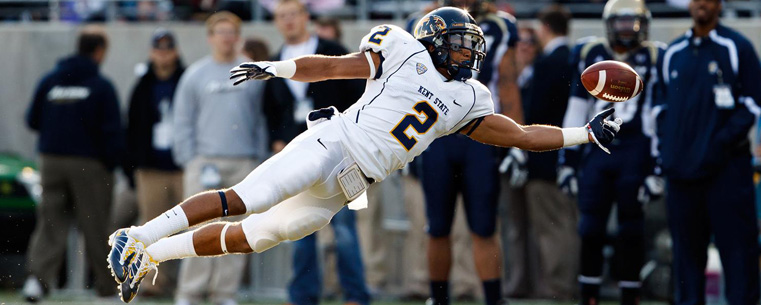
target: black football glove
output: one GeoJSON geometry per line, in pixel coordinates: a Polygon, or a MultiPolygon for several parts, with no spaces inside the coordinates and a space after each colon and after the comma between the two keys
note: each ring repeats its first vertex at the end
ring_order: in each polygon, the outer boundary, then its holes
{"type": "Polygon", "coordinates": [[[604,146],[611,143],[619,130],[622,123],[621,118],[617,118],[613,121],[606,120],[607,117],[614,113],[615,109],[611,107],[597,114],[586,126],[594,141],[602,150],[609,154],[611,152],[604,146]]]}
{"type": "Polygon", "coordinates": [[[231,75],[230,79],[234,81],[233,85],[237,85],[245,81],[253,79],[254,80],[267,80],[276,76],[277,74],[274,67],[271,62],[245,62],[230,70],[231,75]]]}

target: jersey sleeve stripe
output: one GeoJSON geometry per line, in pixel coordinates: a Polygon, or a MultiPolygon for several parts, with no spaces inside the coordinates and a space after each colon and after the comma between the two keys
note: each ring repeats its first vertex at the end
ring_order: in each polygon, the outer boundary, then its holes
{"type": "Polygon", "coordinates": [[[474,120],[475,122],[472,128],[468,131],[466,135],[469,136],[476,130],[484,119],[484,117],[480,117],[474,120]]]}
{"type": "Polygon", "coordinates": [[[374,76],[374,79],[378,79],[382,76],[383,72],[383,64],[385,60],[384,55],[383,57],[382,53],[376,53],[378,54],[380,59],[380,63],[376,72],[374,76]]]}

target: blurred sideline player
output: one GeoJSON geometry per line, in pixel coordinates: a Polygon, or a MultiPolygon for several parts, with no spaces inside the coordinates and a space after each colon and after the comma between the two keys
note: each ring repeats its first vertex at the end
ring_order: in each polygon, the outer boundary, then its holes
{"type": "MultiPolygon", "coordinates": [[[[445,137],[434,143],[421,155],[422,167],[421,179],[426,201],[426,214],[428,221],[429,246],[427,250],[431,297],[434,305],[449,305],[449,277],[452,266],[452,243],[451,234],[458,194],[462,193],[467,220],[473,242],[473,255],[476,271],[482,283],[486,305],[495,305],[501,298],[502,253],[496,234],[497,210],[500,187],[500,177],[498,172],[499,148],[468,140],[466,135],[457,134],[445,137]]],[[[473,77],[491,90],[496,112],[500,112],[518,122],[523,123],[515,60],[515,47],[519,37],[514,16],[498,11],[485,2],[477,0],[444,0],[442,5],[463,8],[469,11],[484,32],[487,52],[480,71],[473,77]]]]}
{"type": "Polygon", "coordinates": [[[558,182],[564,191],[574,194],[578,182],[578,204],[580,212],[579,233],[581,238],[580,273],[581,305],[599,304],[599,288],[602,281],[603,259],[602,249],[606,241],[607,224],[613,202],[617,203],[618,232],[615,243],[615,256],[611,265],[612,276],[618,280],[621,291],[621,305],[638,304],[640,286],[639,275],[644,259],[644,217],[642,204],[650,200],[652,195],[662,194],[662,179],[658,177],[654,159],[651,154],[652,122],[649,118],[653,85],[657,76],[655,68],[658,56],[663,52],[665,45],[647,40],[651,16],[643,0],[609,0],[604,8],[603,17],[605,22],[607,38],[592,37],[583,39],[574,49],[571,55],[573,74],[569,102],[563,125],[568,126],[585,121],[591,113],[611,107],[616,109],[615,116],[625,123],[618,136],[609,147],[611,155],[588,145],[569,148],[560,152],[558,182]],[[580,84],[580,73],[587,67],[601,60],[616,60],[628,63],[643,79],[645,85],[644,92],[626,102],[612,103],[594,99],[580,84]],[[578,179],[574,173],[578,167],[578,179]]]}
{"type": "Polygon", "coordinates": [[[363,194],[369,183],[382,180],[393,171],[401,168],[428,147],[436,138],[453,133],[463,133],[478,141],[494,145],[538,151],[549,150],[592,142],[608,145],[620,128],[618,122],[604,120],[615,111],[610,109],[597,115],[583,127],[563,129],[546,125],[523,126],[500,114],[494,114],[490,91],[478,82],[470,79],[472,70],[478,70],[484,57],[484,36],[473,18],[462,9],[442,8],[427,14],[419,23],[413,37],[399,27],[391,25],[376,26],[360,43],[360,52],[338,57],[311,55],[284,61],[243,63],[231,71],[234,84],[277,77],[309,82],[331,79],[367,79],[366,92],[353,106],[340,115],[331,107],[312,112],[308,117],[310,129],[297,137],[280,152],[265,162],[238,184],[229,189],[201,192],[142,226],[116,230],[110,239],[109,265],[119,286],[122,300],[129,303],[136,295],[140,284],[149,270],[156,269],[160,262],[180,258],[266,251],[285,240],[297,240],[324,227],[336,213],[348,203],[356,208],[363,203],[363,194]],[[217,222],[175,236],[165,237],[202,222],[224,216],[254,214],[239,222],[217,222]]]}

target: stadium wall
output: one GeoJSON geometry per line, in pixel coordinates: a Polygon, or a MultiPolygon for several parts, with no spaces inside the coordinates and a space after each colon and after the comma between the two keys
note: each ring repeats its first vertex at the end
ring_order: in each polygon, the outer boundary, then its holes
{"type": "MultiPolygon", "coordinates": [[[[34,158],[36,137],[25,125],[23,117],[38,80],[53,67],[58,59],[73,52],[79,25],[58,23],[0,24],[0,58],[4,58],[0,64],[0,152],[13,152],[28,158],[34,158]]],[[[107,57],[102,67],[102,72],[113,81],[117,88],[125,116],[128,96],[136,81],[135,66],[147,60],[151,33],[156,27],[163,26],[175,32],[180,52],[185,63],[189,64],[208,54],[209,50],[205,37],[205,27],[201,24],[162,24],[144,23],[136,24],[112,23],[105,25],[110,41],[107,57]]],[[[653,40],[669,42],[690,27],[691,21],[687,19],[662,19],[653,21],[650,33],[653,40]]],[[[255,36],[267,40],[271,52],[275,52],[283,42],[273,24],[244,24],[242,37],[255,36]]],[[[736,19],[724,21],[726,25],[736,28],[753,42],[757,52],[761,49],[761,19],[736,19]]],[[[351,50],[356,50],[360,40],[378,21],[366,22],[343,22],[344,44],[351,50]]],[[[577,20],[572,23],[572,39],[593,35],[604,35],[603,23],[598,20],[577,20]]]]}

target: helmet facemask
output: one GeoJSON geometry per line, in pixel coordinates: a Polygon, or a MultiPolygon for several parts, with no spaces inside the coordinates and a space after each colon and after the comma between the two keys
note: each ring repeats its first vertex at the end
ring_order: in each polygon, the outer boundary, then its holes
{"type": "Polygon", "coordinates": [[[447,71],[454,79],[464,81],[472,76],[472,70],[479,71],[481,65],[485,56],[485,44],[483,36],[479,33],[475,31],[465,30],[454,30],[456,31],[443,32],[434,39],[434,51],[433,56],[435,65],[446,67],[447,71]],[[464,60],[460,61],[455,60],[451,54],[456,52],[461,53],[469,52],[471,55],[464,60]]]}

